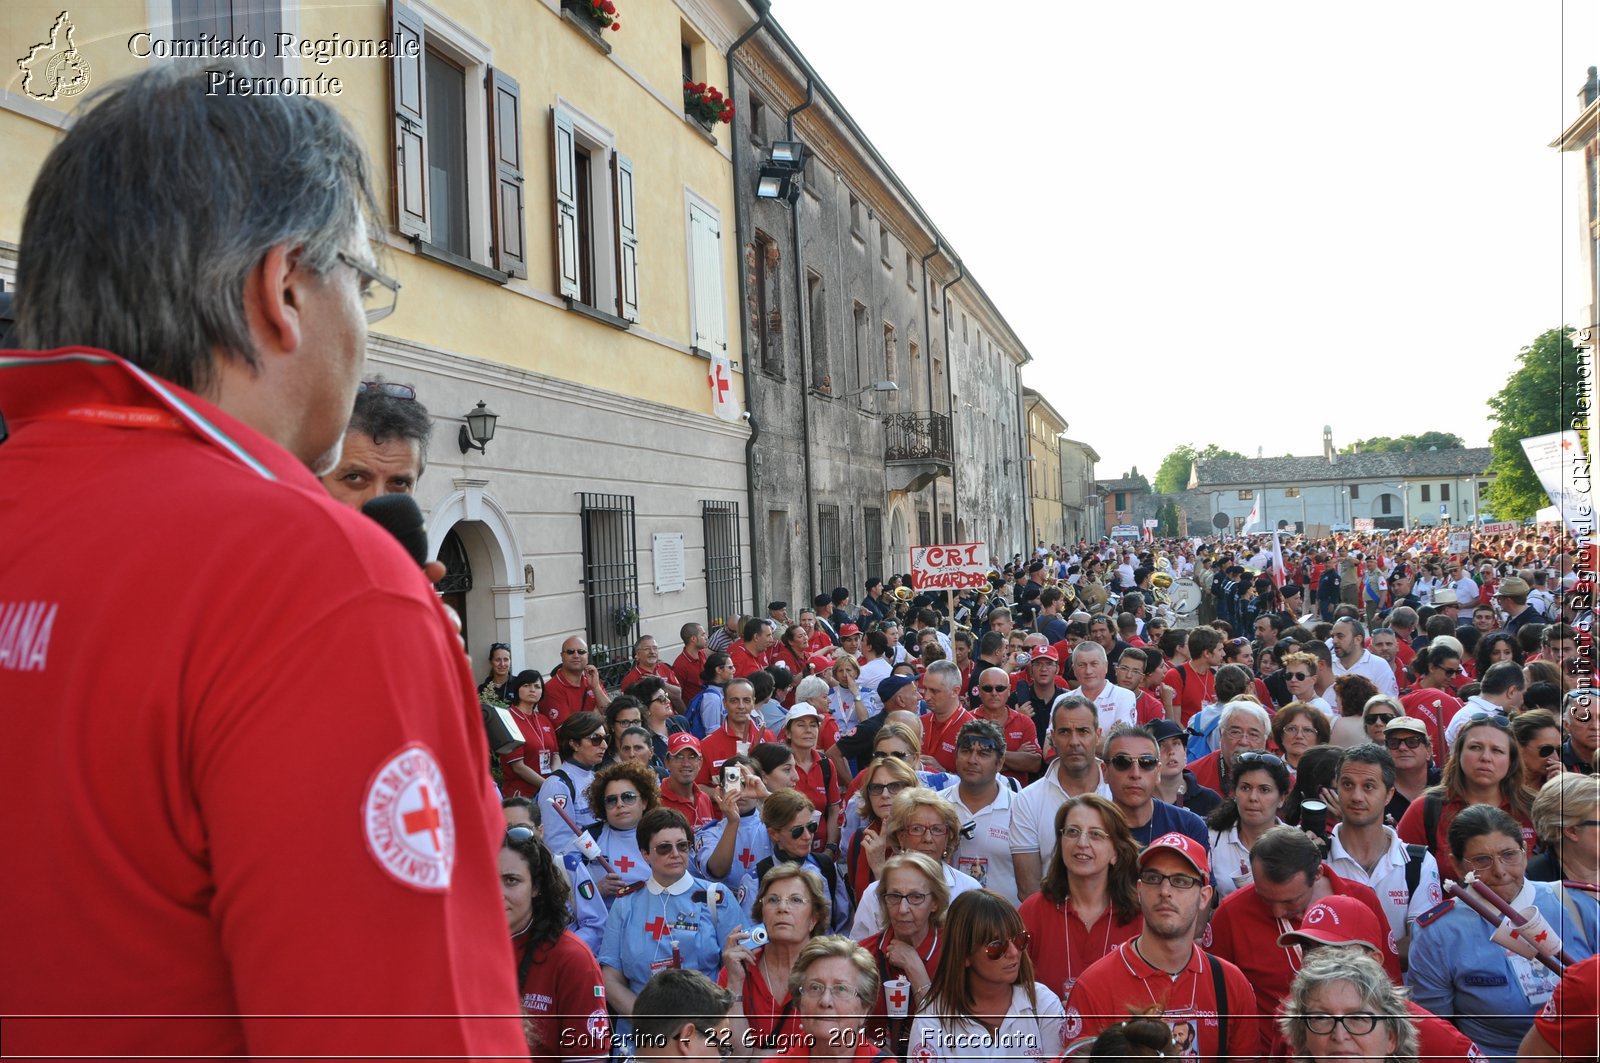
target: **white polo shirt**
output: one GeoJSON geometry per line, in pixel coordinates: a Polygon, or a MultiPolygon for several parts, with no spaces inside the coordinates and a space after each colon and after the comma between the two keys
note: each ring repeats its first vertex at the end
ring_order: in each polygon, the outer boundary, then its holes
{"type": "MultiPolygon", "coordinates": [[[[1137,725],[1136,697],[1132,692],[1114,684],[1108,680],[1099,695],[1093,699],[1097,709],[1098,726],[1103,735],[1109,735],[1117,724],[1124,723],[1131,727],[1137,725]]],[[[1081,688],[1061,694],[1057,699],[1072,694],[1081,694],[1081,688]]]]}
{"type": "MultiPolygon", "coordinates": [[[[1043,777],[1026,787],[1012,799],[1010,814],[1010,847],[1012,853],[1033,853],[1039,855],[1044,862],[1057,841],[1054,835],[1054,822],[1057,812],[1069,797],[1058,781],[1058,766],[1052,765],[1043,777]]],[[[1102,770],[1100,782],[1094,792],[1110,801],[1112,795],[1102,770]]]]}
{"type": "Polygon", "coordinates": [[[1436,860],[1431,853],[1423,852],[1417,890],[1413,896],[1407,889],[1405,869],[1409,856],[1405,844],[1390,827],[1383,828],[1390,842],[1389,851],[1379,859],[1371,875],[1347,852],[1340,837],[1341,825],[1334,828],[1327,862],[1339,876],[1368,886],[1374,890],[1389,920],[1390,950],[1397,952],[1396,943],[1405,936],[1408,924],[1443,900],[1442,886],[1436,860]]]}
{"type": "Polygon", "coordinates": [[[1364,649],[1362,655],[1351,667],[1345,667],[1336,652],[1332,655],[1331,669],[1335,678],[1350,673],[1358,674],[1370,679],[1380,693],[1398,697],[1398,687],[1392,665],[1364,649]]]}
{"type": "Polygon", "coordinates": [[[1019,904],[1014,869],[1011,858],[1011,811],[1015,795],[1003,777],[997,777],[998,790],[993,800],[974,814],[960,799],[958,783],[941,791],[940,795],[954,807],[964,824],[975,824],[972,838],[962,838],[952,861],[955,867],[974,878],[986,889],[992,890],[1015,904],[1019,904]]]}

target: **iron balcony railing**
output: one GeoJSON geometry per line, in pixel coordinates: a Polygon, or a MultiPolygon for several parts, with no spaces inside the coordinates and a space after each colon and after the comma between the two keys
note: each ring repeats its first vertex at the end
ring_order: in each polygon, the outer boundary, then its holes
{"type": "Polygon", "coordinates": [[[950,416],[942,413],[923,413],[919,414],[896,414],[885,418],[886,436],[886,461],[934,461],[948,463],[952,461],[952,437],[950,416]]]}

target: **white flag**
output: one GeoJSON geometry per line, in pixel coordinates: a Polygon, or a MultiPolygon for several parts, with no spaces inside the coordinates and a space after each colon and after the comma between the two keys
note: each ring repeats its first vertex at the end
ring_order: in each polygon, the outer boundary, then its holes
{"type": "Polygon", "coordinates": [[[713,411],[717,417],[728,422],[738,422],[741,413],[738,402],[733,393],[732,364],[725,351],[718,351],[714,349],[711,355],[710,373],[708,379],[710,385],[713,411]]]}
{"type": "Polygon", "coordinates": [[[1260,499],[1258,495],[1250,512],[1240,530],[1241,534],[1248,533],[1252,527],[1260,522],[1260,499]]]}
{"type": "Polygon", "coordinates": [[[1282,556],[1280,534],[1280,530],[1274,528],[1272,547],[1272,568],[1274,581],[1280,588],[1286,581],[1286,567],[1282,556]]]}

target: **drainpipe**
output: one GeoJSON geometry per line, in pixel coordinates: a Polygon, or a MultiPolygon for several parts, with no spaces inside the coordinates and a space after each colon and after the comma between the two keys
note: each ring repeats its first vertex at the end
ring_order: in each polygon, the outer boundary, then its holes
{"type": "MultiPolygon", "coordinates": [[[[753,604],[761,601],[761,567],[757,560],[756,541],[757,514],[754,458],[760,427],[754,416],[754,382],[757,375],[750,365],[745,342],[748,287],[744,259],[744,243],[748,230],[743,197],[739,188],[740,134],[746,108],[736,108],[734,121],[730,126],[731,165],[734,187],[735,234],[739,307],[741,364],[744,373],[749,431],[745,449],[747,501],[750,536],[752,614],[758,613],[753,604]]],[[[767,24],[770,14],[770,0],[750,0],[757,14],[756,22],[735,40],[727,52],[728,92],[733,95],[736,72],[735,53],[767,24]]]]}
{"type": "MultiPolygon", "coordinates": [[[[956,361],[947,343],[947,359],[949,364],[946,376],[947,390],[947,405],[951,420],[952,523],[956,526],[957,535],[959,539],[959,493],[957,436],[954,423],[955,418],[953,382],[956,361]]],[[[951,314],[949,290],[964,279],[964,264],[959,257],[950,254],[950,250],[943,245],[942,240],[936,236],[936,249],[940,250],[957,266],[957,276],[945,286],[943,292],[943,326],[948,334],[952,331],[950,326],[951,314]]]]}
{"type": "MultiPolygon", "coordinates": [[[[795,322],[800,367],[803,459],[803,471],[805,486],[807,555],[808,578],[814,578],[821,584],[820,564],[815,538],[816,513],[813,501],[813,482],[810,423],[811,367],[806,337],[807,297],[801,240],[799,199],[797,192],[795,199],[789,204],[791,216],[791,233],[796,291],[795,322]]],[[[806,70],[806,95],[801,104],[786,113],[786,139],[794,140],[794,116],[813,105],[815,84],[811,72],[806,70]]],[[[833,588],[828,587],[820,590],[830,593],[833,588]]]]}
{"type": "MultiPolygon", "coordinates": [[[[930,307],[931,299],[928,293],[927,274],[927,265],[930,259],[939,253],[939,245],[937,239],[933,248],[921,258],[924,294],[923,305],[927,385],[931,432],[931,418],[934,412],[933,406],[934,402],[932,368],[934,349],[932,344],[930,307]]],[[[932,485],[932,507],[933,521],[938,522],[938,479],[936,475],[932,485]]],[[[954,537],[954,510],[952,516],[952,537],[954,537]]]]}

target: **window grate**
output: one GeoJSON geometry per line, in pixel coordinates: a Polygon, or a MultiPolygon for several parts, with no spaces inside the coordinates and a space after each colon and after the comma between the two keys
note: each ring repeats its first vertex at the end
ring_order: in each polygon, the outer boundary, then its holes
{"type": "Polygon", "coordinates": [[[587,638],[590,648],[590,662],[598,667],[603,683],[614,688],[631,666],[632,649],[639,627],[639,597],[634,500],[632,496],[584,493],[580,495],[583,548],[583,587],[587,638]]]}
{"type": "Polygon", "coordinates": [[[434,587],[439,594],[471,592],[472,587],[472,574],[469,561],[460,538],[455,531],[451,530],[447,533],[440,547],[438,559],[446,567],[446,574],[434,587]]]}
{"type": "Polygon", "coordinates": [[[818,504],[818,530],[821,584],[818,591],[827,592],[842,585],[840,521],[839,507],[833,505],[818,504]]]}
{"type": "Polygon", "coordinates": [[[708,630],[713,632],[731,616],[743,613],[742,576],[738,503],[702,500],[702,516],[705,545],[705,570],[707,590],[708,630]]]}

